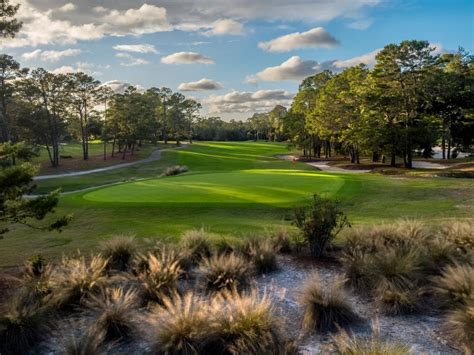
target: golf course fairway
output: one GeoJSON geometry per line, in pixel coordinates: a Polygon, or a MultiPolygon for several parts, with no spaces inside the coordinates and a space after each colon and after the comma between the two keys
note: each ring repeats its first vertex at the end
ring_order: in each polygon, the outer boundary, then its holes
{"type": "MultiPolygon", "coordinates": [[[[32,255],[40,253],[48,257],[58,258],[64,253],[93,250],[99,242],[113,235],[134,235],[140,240],[162,238],[177,240],[184,230],[204,227],[212,232],[239,237],[262,233],[282,225],[292,228],[291,219],[294,207],[304,205],[315,193],[339,200],[352,225],[387,222],[402,218],[419,219],[433,223],[456,218],[470,218],[474,211],[472,179],[393,177],[369,173],[363,174],[333,173],[322,172],[308,165],[279,159],[276,155],[289,153],[285,144],[261,142],[223,143],[199,142],[182,149],[163,152],[161,160],[136,167],[132,170],[122,169],[113,171],[114,178],[121,174],[131,181],[84,190],[61,197],[57,214],[74,213],[72,223],[62,233],[43,231],[32,231],[22,227],[15,227],[0,244],[0,265],[16,265],[32,255]],[[179,175],[164,177],[160,176],[165,167],[176,164],[186,165],[190,171],[179,175]]],[[[90,187],[91,181],[99,185],[109,182],[104,175],[64,178],[44,183],[67,187],[73,180],[75,186],[90,187]]]]}

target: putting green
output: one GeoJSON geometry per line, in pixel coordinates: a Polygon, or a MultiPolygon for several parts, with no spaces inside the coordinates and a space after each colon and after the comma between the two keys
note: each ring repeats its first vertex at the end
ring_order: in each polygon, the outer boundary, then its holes
{"type": "Polygon", "coordinates": [[[208,173],[184,175],[159,179],[153,179],[104,188],[84,194],[83,199],[88,201],[114,203],[144,203],[165,204],[170,203],[225,204],[244,203],[267,204],[285,206],[306,199],[314,193],[322,193],[332,196],[347,182],[340,176],[326,175],[304,170],[252,169],[226,173],[208,173]]]}

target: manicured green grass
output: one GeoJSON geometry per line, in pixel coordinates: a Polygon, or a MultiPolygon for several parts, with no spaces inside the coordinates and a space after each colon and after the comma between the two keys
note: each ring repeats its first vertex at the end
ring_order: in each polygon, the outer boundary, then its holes
{"type": "Polygon", "coordinates": [[[324,173],[302,163],[294,163],[275,158],[274,154],[288,154],[286,146],[280,143],[196,143],[186,149],[163,152],[163,160],[130,169],[123,169],[108,173],[40,182],[40,188],[45,189],[61,185],[69,188],[91,186],[122,179],[136,178],[141,180],[70,194],[61,198],[59,213],[74,213],[75,219],[61,234],[36,231],[16,226],[0,243],[0,266],[19,264],[31,254],[41,253],[48,257],[58,258],[64,252],[69,253],[79,249],[86,251],[92,250],[103,239],[115,234],[133,234],[143,241],[147,238],[166,238],[175,239],[186,229],[205,227],[217,233],[241,236],[264,233],[281,225],[289,225],[293,207],[303,204],[315,193],[340,200],[344,209],[354,224],[383,222],[405,217],[424,219],[435,223],[452,218],[471,218],[474,212],[474,184],[468,179],[391,177],[374,174],[346,174],[324,173]],[[189,172],[178,176],[158,178],[163,168],[173,164],[180,164],[189,166],[189,172]]]}

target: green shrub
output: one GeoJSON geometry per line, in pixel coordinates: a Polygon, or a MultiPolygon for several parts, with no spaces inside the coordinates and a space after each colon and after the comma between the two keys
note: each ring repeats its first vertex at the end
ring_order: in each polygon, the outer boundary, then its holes
{"type": "Polygon", "coordinates": [[[123,287],[116,287],[112,288],[102,289],[100,293],[91,296],[85,303],[87,310],[87,314],[91,315],[94,319],[94,330],[104,334],[104,340],[109,341],[116,341],[130,338],[137,332],[134,317],[138,303],[138,293],[133,290],[124,291],[123,287]]]}
{"type": "Polygon", "coordinates": [[[323,254],[328,243],[330,243],[337,234],[346,226],[350,226],[346,216],[340,209],[338,203],[328,199],[323,198],[314,194],[311,205],[307,208],[298,208],[295,210],[294,223],[301,231],[309,245],[312,256],[319,259],[323,254]]]}
{"type": "Polygon", "coordinates": [[[179,265],[179,261],[175,257],[175,255],[171,255],[163,251],[158,257],[150,253],[148,256],[147,265],[146,269],[138,275],[138,279],[140,280],[145,291],[145,298],[152,301],[161,302],[164,296],[169,295],[177,289],[178,285],[178,281],[182,272],[182,270],[179,265]]]}
{"type": "Polygon", "coordinates": [[[133,237],[123,236],[118,236],[110,239],[102,243],[101,248],[101,252],[102,256],[108,260],[108,268],[111,269],[121,271],[125,271],[129,269],[131,262],[136,251],[136,245],[135,241],[133,237]]]}
{"type": "Polygon", "coordinates": [[[246,259],[233,253],[226,255],[227,254],[215,255],[203,260],[199,268],[200,280],[201,285],[207,290],[212,291],[216,291],[236,289],[240,290],[246,287],[248,284],[251,271],[251,267],[246,259]]]}
{"type": "Polygon", "coordinates": [[[100,256],[94,256],[89,263],[88,263],[83,256],[76,258],[68,258],[64,257],[60,265],[54,269],[49,280],[49,284],[52,289],[50,300],[53,303],[59,308],[81,305],[90,294],[97,291],[108,282],[106,271],[108,260],[100,256]]]}
{"type": "Polygon", "coordinates": [[[464,348],[466,354],[471,354],[474,347],[474,298],[467,300],[466,304],[450,311],[446,317],[446,328],[449,335],[454,341],[464,348]]]}
{"type": "Polygon", "coordinates": [[[301,293],[299,302],[304,309],[303,327],[308,330],[316,330],[320,332],[334,331],[339,327],[344,327],[354,322],[359,318],[353,310],[348,300],[348,297],[343,288],[344,280],[341,278],[337,278],[328,285],[323,285],[317,273],[313,273],[305,282],[301,293]]]}
{"type": "Polygon", "coordinates": [[[434,279],[434,291],[438,301],[445,307],[455,307],[461,305],[465,305],[469,299],[474,299],[474,267],[469,265],[462,265],[456,264],[447,266],[440,275],[434,279]]]}

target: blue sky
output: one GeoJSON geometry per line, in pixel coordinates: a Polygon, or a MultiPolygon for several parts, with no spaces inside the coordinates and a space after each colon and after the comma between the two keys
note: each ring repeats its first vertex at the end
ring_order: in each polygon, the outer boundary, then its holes
{"type": "Polygon", "coordinates": [[[85,71],[118,90],[129,84],[138,85],[144,88],[166,86],[199,99],[204,105],[203,113],[238,119],[250,117],[254,111],[266,111],[276,104],[288,105],[302,78],[324,69],[341,70],[348,66],[362,62],[371,65],[378,49],[389,43],[396,43],[406,39],[424,39],[433,44],[437,52],[455,50],[460,45],[470,52],[474,52],[474,1],[456,0],[433,1],[397,0],[295,0],[291,1],[209,0],[156,0],[143,1],[83,0],[72,2],[65,0],[17,0],[21,5],[19,16],[25,24],[21,33],[15,40],[1,40],[2,52],[11,54],[26,67],[42,67],[55,72],[85,71]]]}

